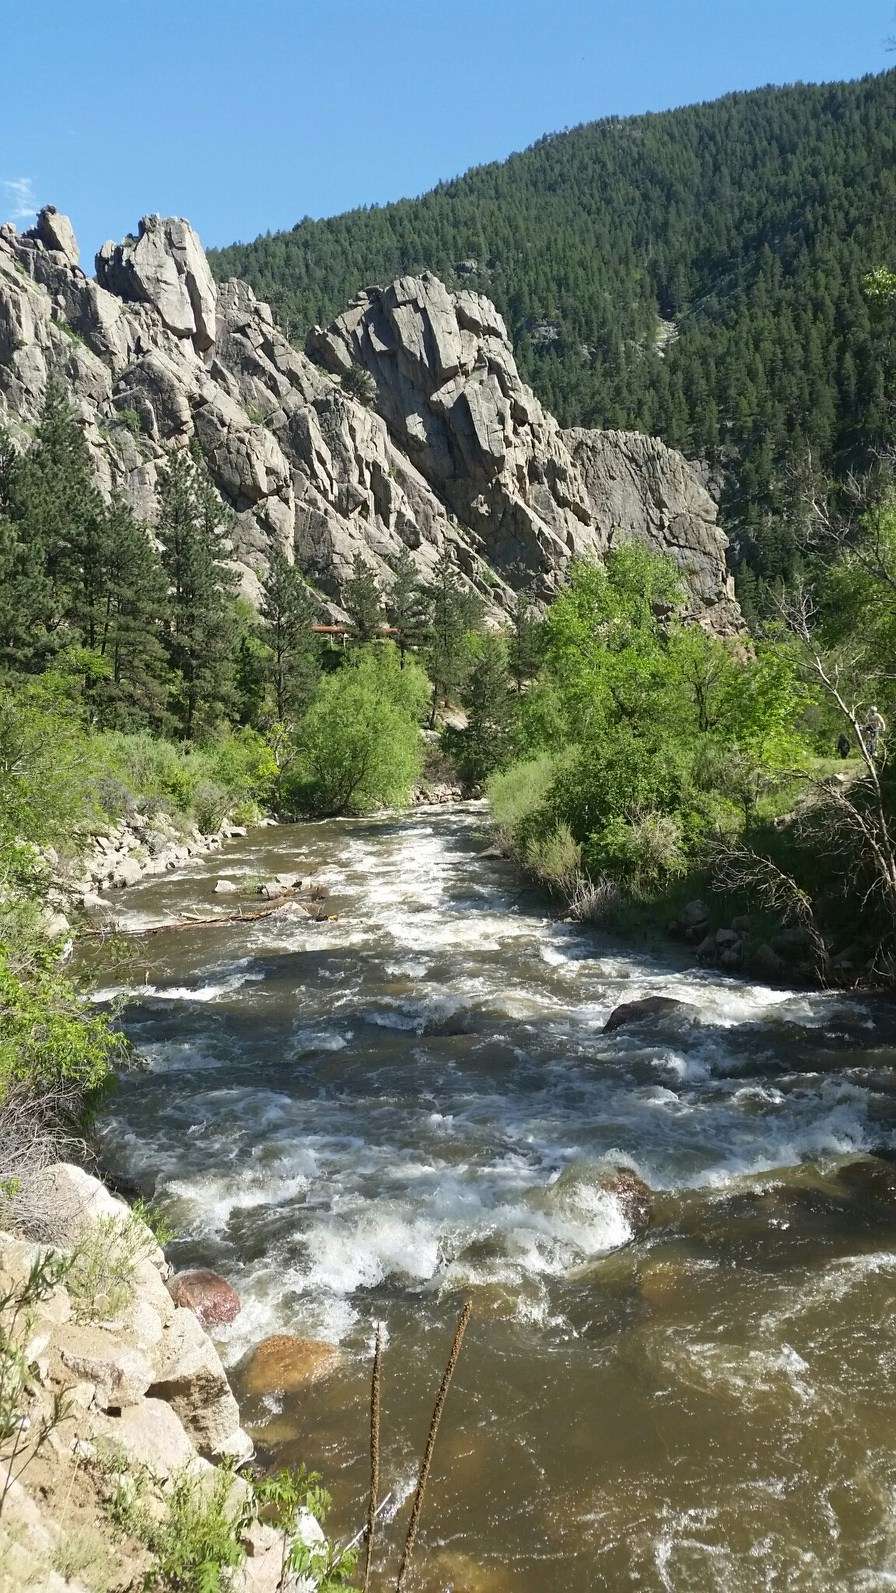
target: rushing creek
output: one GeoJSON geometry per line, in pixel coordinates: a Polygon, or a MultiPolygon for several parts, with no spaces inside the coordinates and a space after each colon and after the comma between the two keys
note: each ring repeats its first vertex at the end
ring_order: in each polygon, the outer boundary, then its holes
{"type": "MultiPolygon", "coordinates": [[[[755,986],[694,968],[692,956],[628,948],[558,918],[489,847],[485,816],[477,807],[261,830],[175,876],[151,880],[115,897],[118,918],[130,927],[231,908],[238,898],[212,894],[219,875],[245,883],[290,869],[328,885],[330,921],[313,923],[297,904],[261,921],[165,931],[136,941],[124,975],[105,949],[89,953],[104,998],[124,994],[123,1022],[144,1063],[124,1078],[102,1125],[108,1168],[162,1203],[179,1233],[169,1252],[176,1265],[211,1265],[237,1286],[244,1308],[219,1341],[227,1364],[268,1334],[284,1332],[340,1344],[336,1370],[297,1395],[268,1399],[243,1414],[265,1461],[301,1460],[322,1471],[335,1499],[331,1527],[349,1537],[365,1518],[370,1347],[377,1320],[388,1330],[383,1389],[383,1490],[403,1505],[414,1478],[455,1319],[468,1295],[475,1309],[445,1413],[423,1517],[415,1585],[429,1593],[589,1593],[596,1589],[755,1591],[896,1588],[896,1177],[885,1157],[896,1141],[896,1018],[885,1004],[755,986]],[[601,1032],[615,1005],[656,992],[694,1003],[695,1021],[601,1032]],[[650,1229],[633,1236],[618,1198],[600,1186],[608,1165],[631,1166],[655,1191],[650,1229]]],[[[405,1508],[380,1536],[394,1572],[405,1508]]]]}

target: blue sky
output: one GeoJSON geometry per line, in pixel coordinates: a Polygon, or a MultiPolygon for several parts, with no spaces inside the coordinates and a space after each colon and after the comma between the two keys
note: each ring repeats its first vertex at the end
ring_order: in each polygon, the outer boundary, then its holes
{"type": "Polygon", "coordinates": [[[358,205],[414,194],[471,166],[523,147],[544,133],[601,116],[664,108],[770,82],[850,77],[896,65],[885,41],[896,29],[893,0],[75,0],[0,0],[0,216],[27,227],[34,204],[54,203],[74,220],[86,265],[103,239],[122,236],[147,211],[186,215],[207,244],[222,244],[358,205]]]}

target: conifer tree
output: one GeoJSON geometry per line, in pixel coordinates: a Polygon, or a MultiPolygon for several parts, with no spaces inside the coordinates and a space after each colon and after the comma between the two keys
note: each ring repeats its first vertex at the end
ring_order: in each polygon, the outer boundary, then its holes
{"type": "Polygon", "coordinates": [[[228,565],[227,515],[201,459],[186,449],[175,453],[160,474],[158,530],[163,568],[169,585],[169,613],[163,638],[172,674],[170,705],[180,736],[190,738],[212,725],[233,703],[236,620],[233,605],[236,577],[228,565]]]}
{"type": "Polygon", "coordinates": [[[263,639],[269,651],[268,672],[273,693],[277,720],[283,724],[294,721],[308,706],[320,673],[319,646],[312,628],[316,615],[316,605],[299,571],[279,548],[270,553],[267,572],[262,583],[262,601],[260,612],[263,639]]]}
{"type": "Polygon", "coordinates": [[[43,403],[34,444],[26,453],[16,456],[7,439],[2,443],[1,490],[5,506],[4,530],[0,536],[0,644],[7,662],[16,668],[31,670],[41,668],[71,638],[67,627],[80,578],[79,549],[94,539],[105,511],[94,477],[86,439],[61,385],[50,382],[43,403]]]}
{"type": "Polygon", "coordinates": [[[458,697],[466,679],[469,663],[467,636],[481,621],[482,605],[477,596],[462,584],[456,567],[446,549],[435,564],[429,590],[430,618],[430,640],[427,666],[433,690],[430,724],[434,724],[438,705],[445,705],[458,697]]]}
{"type": "Polygon", "coordinates": [[[510,628],[509,632],[507,665],[518,695],[522,693],[526,684],[534,678],[540,666],[542,626],[540,616],[529,591],[524,588],[514,593],[509,610],[510,628]]]}
{"type": "Polygon", "coordinates": [[[510,758],[513,711],[507,640],[502,636],[486,631],[474,637],[471,642],[468,674],[461,695],[462,704],[467,714],[467,729],[459,736],[461,773],[466,785],[478,785],[510,758]]]}
{"type": "Polygon", "coordinates": [[[373,640],[380,635],[383,621],[383,603],[376,574],[359,552],[354,557],[352,574],[345,586],[344,606],[354,626],[357,639],[362,643],[373,640]]]}
{"type": "Polygon", "coordinates": [[[107,667],[92,689],[92,702],[100,723],[130,730],[140,724],[163,729],[166,715],[167,665],[162,639],[167,605],[166,583],[160,557],[147,531],[121,500],[115,500],[98,519],[90,548],[95,563],[84,570],[79,604],[77,598],[72,616],[84,645],[101,656],[107,667]]]}
{"type": "Polygon", "coordinates": [[[426,587],[420,579],[415,563],[407,548],[403,548],[393,566],[393,581],[386,598],[386,614],[399,650],[400,665],[403,669],[408,650],[425,637],[429,619],[429,598],[426,587]]]}

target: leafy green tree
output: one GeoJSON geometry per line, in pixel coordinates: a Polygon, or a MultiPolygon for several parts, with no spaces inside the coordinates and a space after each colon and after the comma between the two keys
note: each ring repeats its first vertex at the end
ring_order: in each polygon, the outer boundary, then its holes
{"type": "Polygon", "coordinates": [[[228,565],[227,514],[201,460],[187,449],[174,453],[160,474],[158,532],[162,547],[161,560],[169,584],[170,608],[163,639],[172,675],[170,706],[181,736],[188,739],[215,724],[233,704],[233,656],[235,575],[228,565]]]}
{"type": "Polygon", "coordinates": [[[419,644],[426,637],[429,620],[429,597],[410,552],[404,547],[393,565],[393,580],[386,597],[386,615],[399,649],[400,662],[403,667],[409,649],[419,644]]]}
{"type": "Polygon", "coordinates": [[[295,811],[323,815],[366,811],[405,800],[422,767],[422,741],[419,724],[429,693],[425,674],[412,659],[401,668],[397,649],[391,644],[359,648],[342,669],[322,678],[313,701],[296,734],[296,761],[286,782],[285,803],[295,811]]]}
{"type": "Polygon", "coordinates": [[[269,558],[267,571],[262,584],[262,601],[260,611],[263,638],[269,650],[269,672],[277,719],[284,724],[293,721],[304,711],[311,699],[320,673],[319,644],[312,628],[317,614],[317,605],[295,564],[289,561],[280,549],[274,549],[269,558]]]}
{"type": "Polygon", "coordinates": [[[518,743],[529,768],[539,753],[550,752],[557,771],[546,793],[539,785],[537,803],[514,818],[521,848],[538,872],[545,873],[543,850],[580,846],[582,864],[593,878],[609,877],[633,895],[653,894],[698,859],[712,836],[736,832],[753,814],[762,783],[804,760],[808,749],[798,730],[809,700],[791,647],[761,646],[751,659],[727,642],[681,622],[681,582],[676,567],[636,544],[614,549],[604,565],[581,563],[572,568],[569,585],[546,614],[544,664],[536,682],[520,701],[518,743]]]}
{"type": "Polygon", "coordinates": [[[359,552],[354,557],[352,573],[345,587],[343,604],[354,627],[357,639],[363,643],[372,641],[380,634],[383,622],[383,604],[378,581],[375,573],[359,552]]]}

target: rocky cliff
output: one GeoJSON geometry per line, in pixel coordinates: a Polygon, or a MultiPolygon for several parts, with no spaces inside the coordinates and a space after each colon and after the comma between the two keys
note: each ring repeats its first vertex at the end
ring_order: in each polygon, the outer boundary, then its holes
{"type": "Polygon", "coordinates": [[[49,207],[29,233],[0,226],[0,422],[25,442],[52,376],[71,385],[105,489],[120,491],[140,516],[153,522],[159,466],[170,450],[198,441],[217,487],[233,510],[233,551],[247,595],[254,598],[272,544],[294,557],[315,587],[337,606],[355,554],[361,552],[389,584],[389,568],[403,547],[410,549],[424,577],[447,547],[471,583],[500,606],[511,586],[531,585],[546,598],[555,588],[572,556],[602,554],[617,540],[636,537],[674,556],[684,571],[694,616],[724,632],[740,627],[714,504],[682,456],[639,434],[562,430],[521,380],[501,316],[481,294],[451,293],[429,273],[367,290],[330,328],[313,330],[304,354],[293,348],[245,282],[214,283],[198,237],[183,219],[144,217],[135,235],[99,250],[94,281],[82,271],[71,223],[49,207]]]}

